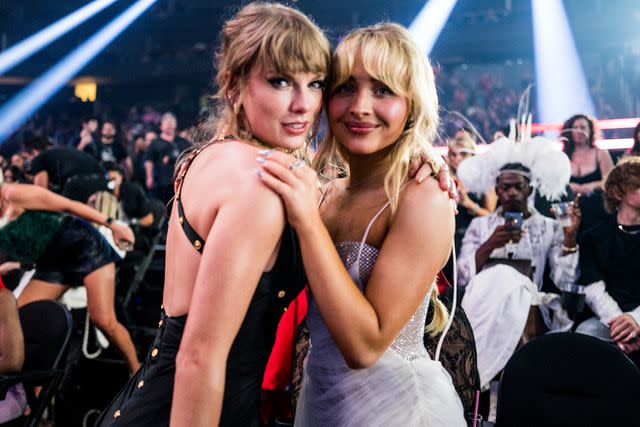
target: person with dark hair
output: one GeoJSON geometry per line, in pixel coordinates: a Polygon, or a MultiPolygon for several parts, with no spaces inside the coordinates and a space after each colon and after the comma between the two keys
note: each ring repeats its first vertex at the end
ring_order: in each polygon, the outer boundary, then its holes
{"type": "Polygon", "coordinates": [[[595,146],[596,132],[595,120],[583,114],[576,114],[565,122],[561,130],[561,138],[564,142],[564,150],[571,162],[571,172],[570,187],[574,194],[581,194],[582,222],[578,233],[580,234],[592,225],[607,217],[607,212],[603,209],[602,190],[602,185],[606,176],[613,167],[613,161],[608,151],[599,149],[595,146]]]}
{"type": "Polygon", "coordinates": [[[30,161],[29,173],[34,177],[34,184],[63,195],[69,198],[85,203],[91,194],[97,191],[106,190],[106,171],[95,158],[78,150],[65,147],[50,147],[47,139],[41,137],[28,141],[25,145],[25,150],[30,161]]]}
{"type": "Polygon", "coordinates": [[[132,172],[132,160],[118,135],[117,126],[114,120],[105,120],[102,125],[99,139],[94,140],[91,144],[88,145],[82,150],[86,153],[91,155],[101,163],[109,161],[115,163],[124,167],[127,172],[127,176],[131,176],[132,172]]]}
{"type": "Polygon", "coordinates": [[[604,190],[606,208],[612,214],[609,218],[586,231],[581,241],[580,265],[581,269],[580,282],[585,285],[586,301],[596,315],[578,325],[576,331],[597,337],[616,344],[627,353],[633,353],[637,364],[640,360],[640,289],[639,283],[640,265],[637,258],[640,253],[640,156],[631,156],[623,159],[609,174],[605,181],[604,190]]]}
{"type": "MultiPolygon", "coordinates": [[[[577,272],[578,254],[576,234],[580,221],[580,210],[576,207],[572,208],[572,225],[564,228],[555,220],[544,216],[529,204],[528,200],[534,189],[552,200],[558,199],[562,194],[570,178],[569,160],[565,154],[555,149],[553,141],[538,138],[515,143],[505,138],[493,143],[491,152],[465,159],[458,167],[458,177],[469,190],[475,192],[486,191],[493,184],[500,203],[496,211],[488,216],[474,218],[466,231],[458,260],[458,283],[465,288],[462,304],[474,330],[478,352],[478,366],[482,385],[487,384],[504,366],[523,336],[532,305],[540,306],[540,311],[547,327],[551,329],[565,328],[568,322],[559,323],[550,317],[551,301],[560,299],[558,295],[546,298],[541,292],[545,267],[549,267],[552,280],[558,288],[574,283],[577,272]]],[[[534,310],[531,319],[538,317],[538,310],[534,310]]],[[[526,333],[524,340],[533,338],[526,333]]]]}
{"type": "Polygon", "coordinates": [[[81,129],[67,144],[70,148],[76,148],[82,151],[86,146],[94,141],[98,127],[98,121],[97,117],[91,116],[87,116],[82,120],[81,129]]]}
{"type": "Polygon", "coordinates": [[[104,162],[103,165],[107,171],[109,182],[109,187],[118,201],[121,213],[120,218],[125,221],[134,221],[142,226],[151,226],[154,221],[154,216],[150,202],[141,186],[137,183],[125,181],[124,172],[115,162],[104,162]]]}
{"type": "Polygon", "coordinates": [[[626,155],[639,156],[640,154],[640,122],[639,122],[634,129],[633,134],[633,144],[627,152],[626,155]]]}

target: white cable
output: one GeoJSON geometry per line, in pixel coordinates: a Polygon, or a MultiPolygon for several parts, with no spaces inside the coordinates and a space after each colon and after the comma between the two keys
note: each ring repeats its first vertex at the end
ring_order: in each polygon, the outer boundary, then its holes
{"type": "Polygon", "coordinates": [[[98,345],[98,349],[93,353],[89,353],[88,348],[88,343],[90,327],[90,319],[88,310],[87,310],[83,340],[82,347],[82,351],[84,355],[87,359],[94,359],[98,357],[102,352],[102,348],[98,345]]]}

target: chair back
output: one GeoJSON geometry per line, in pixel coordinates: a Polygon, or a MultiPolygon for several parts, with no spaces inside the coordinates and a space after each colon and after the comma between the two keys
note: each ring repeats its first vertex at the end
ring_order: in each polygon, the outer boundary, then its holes
{"type": "Polygon", "coordinates": [[[638,425],[638,391],[640,387],[640,370],[616,347],[597,338],[577,333],[556,333],[539,337],[525,345],[514,354],[503,371],[498,399],[496,426],[570,426],[601,425],[638,425]]]}
{"type": "Polygon", "coordinates": [[[72,329],[72,322],[70,313],[63,305],[55,301],[41,300],[27,304],[19,309],[19,315],[25,341],[25,361],[23,371],[58,369],[70,338],[72,329]]]}

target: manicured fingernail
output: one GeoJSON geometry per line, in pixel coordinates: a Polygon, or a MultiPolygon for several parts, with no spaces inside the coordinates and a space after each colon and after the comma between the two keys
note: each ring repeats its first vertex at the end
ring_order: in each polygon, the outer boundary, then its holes
{"type": "Polygon", "coordinates": [[[258,169],[255,171],[257,176],[260,177],[264,176],[263,175],[263,171],[259,169],[258,169]]]}
{"type": "Polygon", "coordinates": [[[264,149],[259,151],[259,154],[263,156],[267,156],[271,154],[273,150],[269,149],[264,149]]]}
{"type": "Polygon", "coordinates": [[[266,159],[262,157],[257,157],[256,160],[257,162],[262,164],[266,162],[266,159]]]}
{"type": "Polygon", "coordinates": [[[420,183],[422,183],[425,179],[426,177],[423,175],[422,175],[418,178],[417,182],[420,183]]]}

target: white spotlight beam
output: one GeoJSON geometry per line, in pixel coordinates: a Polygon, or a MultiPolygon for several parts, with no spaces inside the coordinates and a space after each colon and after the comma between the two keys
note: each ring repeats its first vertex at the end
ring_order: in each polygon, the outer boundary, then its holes
{"type": "Polygon", "coordinates": [[[6,103],[0,109],[0,143],[3,142],[41,106],[45,103],[78,72],[107,46],[157,0],[139,0],[131,6],[80,46],[70,53],[44,74],[6,103]]]}
{"type": "Polygon", "coordinates": [[[562,0],[531,0],[532,7],[537,93],[537,101],[540,121],[549,123],[560,122],[577,113],[584,113],[594,116],[595,110],[574,42],[562,0]]]}
{"type": "Polygon", "coordinates": [[[0,75],[2,75],[7,71],[39,51],[60,37],[112,4],[118,0],[96,0],[81,8],[25,39],[1,53],[0,54],[0,75]]]}
{"type": "Polygon", "coordinates": [[[449,17],[457,0],[429,0],[428,2],[418,14],[410,26],[409,30],[425,54],[429,55],[437,39],[449,17]]]}

